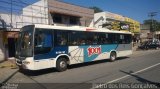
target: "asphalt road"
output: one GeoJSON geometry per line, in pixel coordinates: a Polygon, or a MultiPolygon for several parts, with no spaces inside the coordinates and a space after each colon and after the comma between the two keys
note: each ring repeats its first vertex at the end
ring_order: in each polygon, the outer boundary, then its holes
{"type": "Polygon", "coordinates": [[[16,73],[8,82],[9,83],[20,83],[17,88],[36,89],[34,88],[41,89],[82,89],[95,88],[99,84],[105,84],[108,86],[101,86],[98,88],[132,88],[136,87],[137,88],[141,87],[145,88],[145,85],[141,86],[139,85],[146,84],[146,83],[153,84],[150,88],[158,88],[160,84],[160,50],[149,50],[147,51],[136,51],[131,55],[127,57],[123,58],[120,58],[114,62],[110,62],[106,60],[98,61],[96,62],[86,63],[75,65],[70,66],[68,70],[63,72],[58,72],[57,73],[55,69],[50,69],[33,72],[24,74],[20,72],[16,73]],[[128,85],[130,84],[140,84],[138,85],[128,85]],[[117,84],[121,84],[122,85],[117,85],[117,84]],[[108,85],[111,84],[113,85],[108,85]]]}

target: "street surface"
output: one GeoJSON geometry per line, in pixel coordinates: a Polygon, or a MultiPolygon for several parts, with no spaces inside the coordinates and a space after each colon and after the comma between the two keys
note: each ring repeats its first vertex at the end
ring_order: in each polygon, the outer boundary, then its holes
{"type": "MultiPolygon", "coordinates": [[[[58,72],[54,69],[50,69],[33,72],[24,74],[20,72],[17,72],[12,78],[7,81],[7,83],[20,83],[17,88],[36,89],[34,88],[41,89],[84,89],[97,87],[93,85],[102,83],[106,84],[115,83],[122,83],[123,86],[114,85],[110,85],[109,88],[122,88],[131,87],[126,84],[130,83],[143,84],[148,84],[146,83],[152,84],[152,88],[156,88],[158,89],[160,82],[160,50],[148,50],[146,51],[134,51],[134,53],[133,54],[129,56],[124,58],[120,58],[114,62],[110,62],[106,60],[99,61],[88,63],[79,64],[70,66],[68,70],[63,72],[58,72]]],[[[108,86],[104,86],[107,87],[108,89],[108,86]]],[[[103,88],[102,85],[101,88],[103,88]]]]}

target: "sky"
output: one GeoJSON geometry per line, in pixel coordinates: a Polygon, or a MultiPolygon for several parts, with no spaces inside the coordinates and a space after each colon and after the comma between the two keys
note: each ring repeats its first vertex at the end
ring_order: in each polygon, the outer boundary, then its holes
{"type": "Polygon", "coordinates": [[[158,12],[156,16],[154,16],[154,20],[155,19],[159,21],[160,21],[160,0],[60,0],[62,1],[70,3],[77,5],[83,6],[85,7],[89,7],[96,6],[100,8],[104,11],[107,11],[118,14],[131,18],[140,22],[141,23],[143,23],[143,21],[150,18],[148,15],[150,12],[158,12]]]}
{"type": "MultiPolygon", "coordinates": [[[[150,18],[148,15],[150,12],[158,12],[156,16],[154,16],[154,20],[155,19],[159,21],[160,21],[160,0],[58,0],[61,1],[77,5],[85,7],[90,7],[95,6],[100,8],[104,11],[107,11],[118,14],[131,18],[140,22],[141,23],[143,23],[143,21],[150,18]]],[[[14,6],[15,10],[17,7],[19,10],[22,4],[22,7],[24,7],[27,5],[23,3],[26,3],[31,4],[39,0],[12,0],[15,5],[14,6]],[[16,3],[20,3],[20,7],[16,5],[18,4],[16,3]]],[[[4,2],[11,2],[11,0],[0,0],[0,11],[5,11],[10,10],[10,5],[4,2]],[[7,7],[9,8],[6,9],[6,7],[7,7]]]]}
{"type": "Polygon", "coordinates": [[[38,1],[38,0],[0,0],[0,12],[7,13],[11,13],[11,3],[12,5],[12,9],[13,7],[12,12],[15,14],[20,14],[23,8],[38,1]],[[12,1],[12,3],[10,2],[12,1]]]}

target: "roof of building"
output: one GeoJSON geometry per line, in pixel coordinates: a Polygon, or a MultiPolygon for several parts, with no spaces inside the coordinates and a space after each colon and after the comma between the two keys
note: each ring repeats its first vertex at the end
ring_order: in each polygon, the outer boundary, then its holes
{"type": "MultiPolygon", "coordinates": [[[[77,6],[83,8],[92,10],[89,7],[85,7],[85,6],[77,5],[77,4],[73,4],[73,3],[66,2],[61,0],[54,0],[54,1],[57,1],[62,3],[64,3],[69,5],[77,6]]],[[[53,1],[53,0],[50,0],[50,1],[53,1]]],[[[49,0],[48,0],[49,1],[49,0]]]]}

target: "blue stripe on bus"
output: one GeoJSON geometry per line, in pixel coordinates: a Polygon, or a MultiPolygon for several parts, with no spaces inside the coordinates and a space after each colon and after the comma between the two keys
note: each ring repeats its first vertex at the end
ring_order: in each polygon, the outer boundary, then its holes
{"type": "MultiPolygon", "coordinates": [[[[83,48],[84,50],[84,54],[83,52],[84,56],[84,62],[88,62],[93,60],[100,54],[94,54],[89,56],[88,53],[88,48],[91,47],[96,48],[97,47],[101,47],[101,53],[108,52],[110,52],[112,50],[116,50],[118,48],[118,44],[109,44],[107,45],[98,45],[84,46],[79,46],[79,48],[83,48]]],[[[34,59],[37,60],[46,59],[55,58],[60,54],[68,54],[68,52],[69,46],[63,46],[59,47],[56,47],[52,49],[49,53],[39,54],[34,56],[34,59]]]]}
{"type": "Polygon", "coordinates": [[[38,60],[45,59],[55,58],[60,54],[68,54],[68,46],[63,46],[61,47],[56,47],[52,49],[49,53],[39,54],[34,56],[34,60],[38,60]]]}

